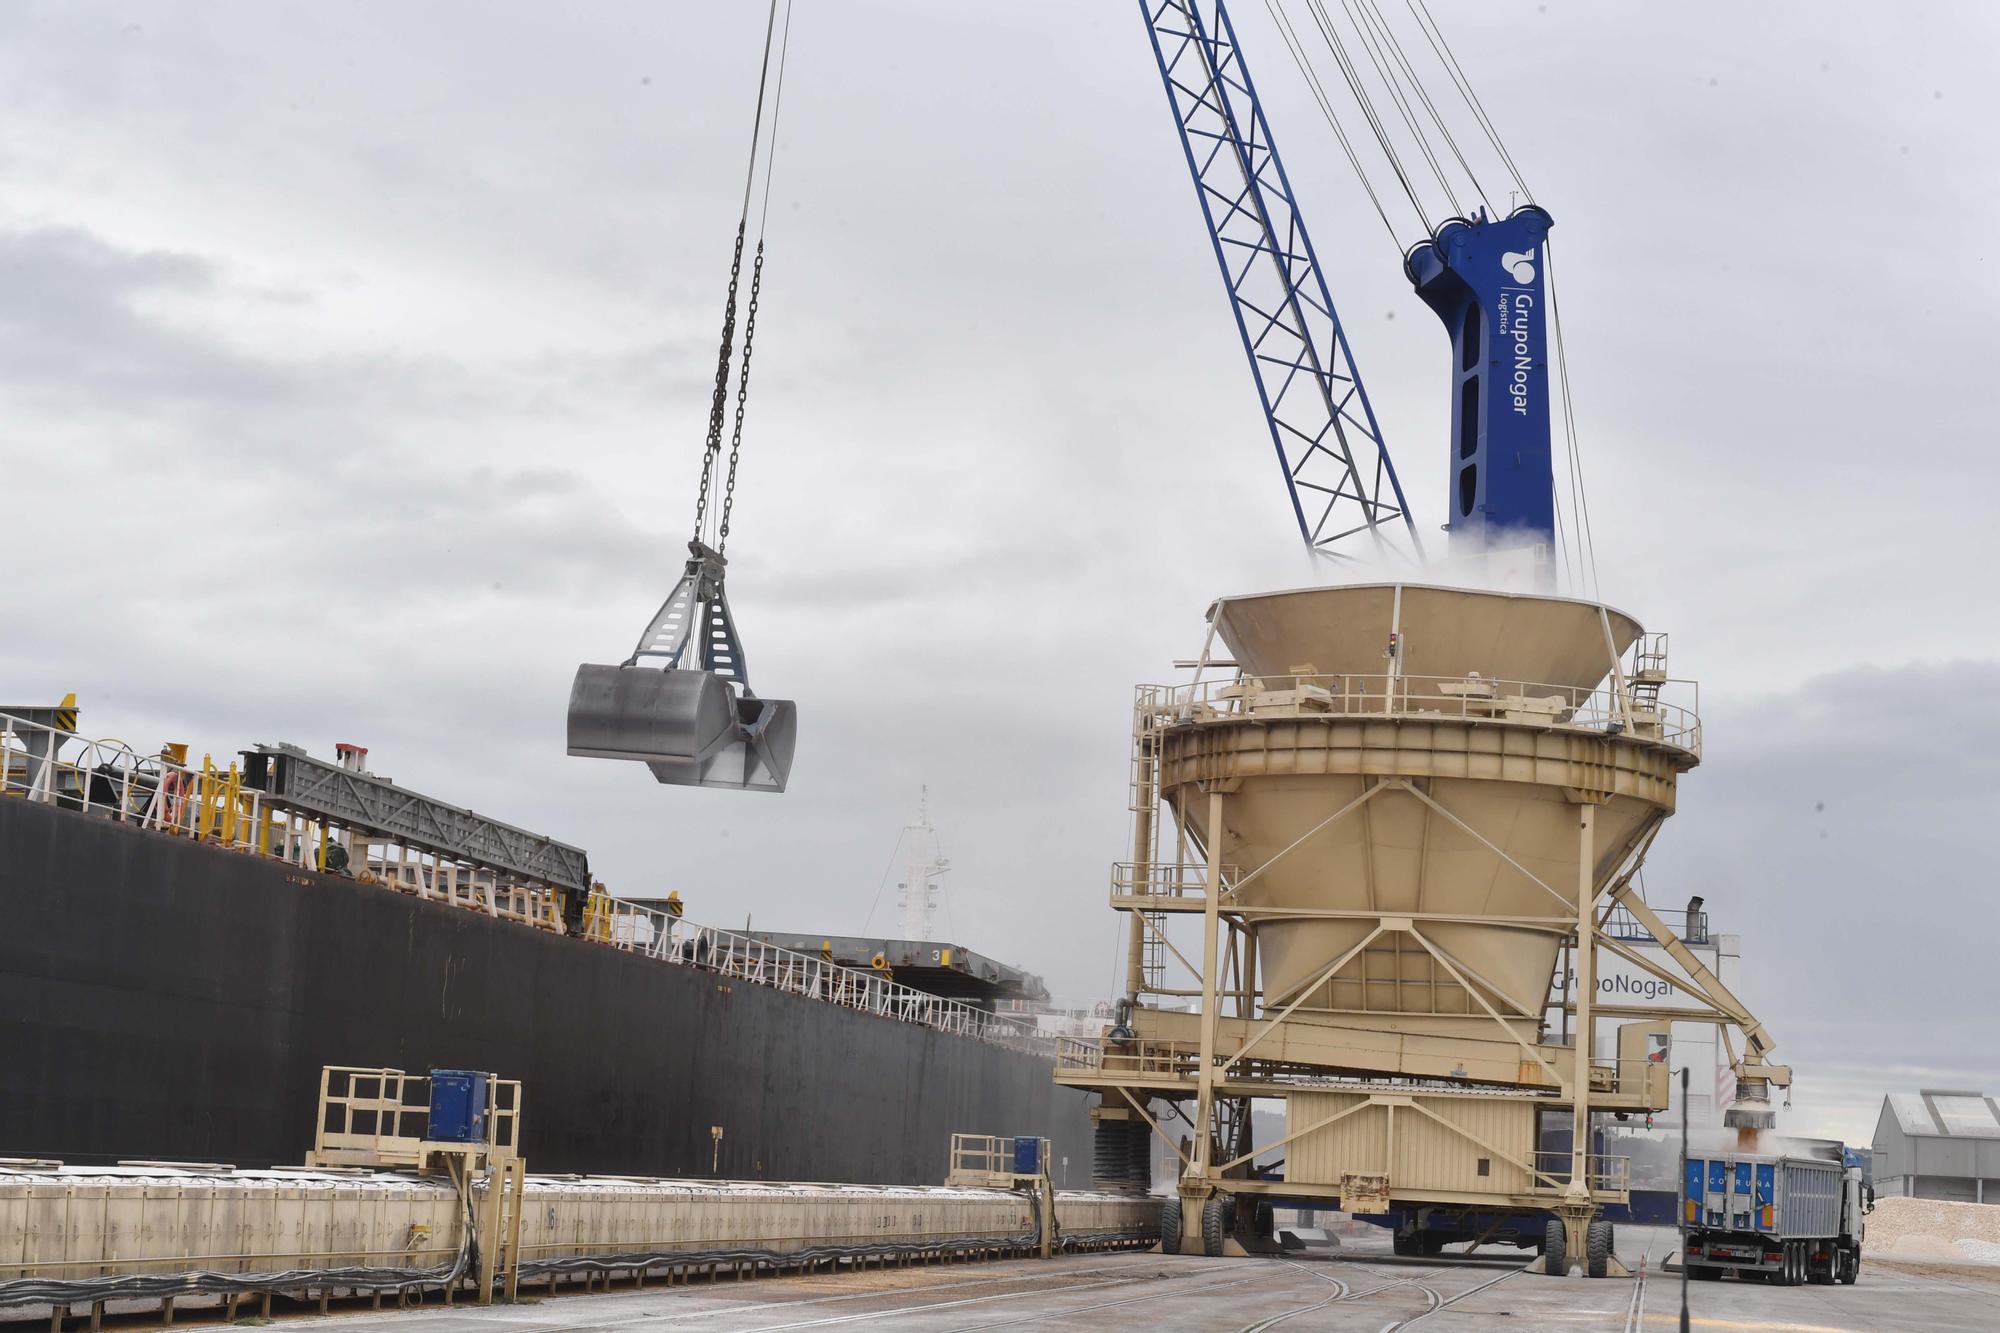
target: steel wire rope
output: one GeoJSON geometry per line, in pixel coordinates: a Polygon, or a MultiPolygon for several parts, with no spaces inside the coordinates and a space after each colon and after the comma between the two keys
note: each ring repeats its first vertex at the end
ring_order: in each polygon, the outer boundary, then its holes
{"type": "Polygon", "coordinates": [[[1432,229],[1429,212],[1418,195],[1345,47],[1319,0],[1306,0],[1306,8],[1349,88],[1407,198],[1418,215],[1422,231],[1428,235],[1432,229]]]}
{"type": "Polygon", "coordinates": [[[1445,195],[1453,216],[1462,215],[1463,211],[1421,125],[1410,107],[1391,63],[1386,57],[1374,32],[1358,13],[1354,0],[1341,0],[1343,10],[1403,121],[1445,195]]]}
{"type": "Polygon", "coordinates": [[[1574,506],[1581,538],[1578,566],[1589,568],[1592,598],[1602,599],[1588,505],[1587,490],[1583,475],[1559,306],[1556,293],[1551,241],[1545,239],[1543,247],[1546,287],[1549,299],[1550,319],[1555,342],[1558,380],[1562,402],[1567,455],[1571,473],[1574,506]]]}
{"type": "MultiPolygon", "coordinates": [[[[708,437],[702,448],[702,483],[694,499],[694,541],[708,541],[708,497],[716,472],[716,456],[722,452],[722,421],[730,392],[730,361],[736,350],[736,292],[744,264],[744,237],[750,228],[750,193],[756,184],[756,160],[764,135],[764,93],[770,82],[770,45],[778,29],[778,0],[770,0],[770,10],[764,19],[764,54],[756,78],[756,116],[750,120],[750,159],[744,168],[744,202],[736,217],[736,243],[730,254],[730,286],[722,304],[722,344],[716,353],[716,387],[708,403],[708,437]]],[[[762,251],[762,233],[757,247],[762,251]]]]}
{"type": "Polygon", "coordinates": [[[1428,10],[1426,0],[1405,0],[1436,54],[1445,65],[1456,87],[1486,134],[1522,195],[1529,202],[1533,202],[1533,195],[1477,95],[1442,30],[1428,10]]]}
{"type": "MultiPolygon", "coordinates": [[[[765,256],[765,236],[773,173],[778,147],[777,139],[793,0],[786,0],[783,34],[780,40],[777,76],[773,96],[769,146],[765,153],[765,176],[740,367],[730,454],[716,547],[719,556],[726,553],[738,473],[754,337],[765,256]]],[[[768,69],[770,36],[767,31],[766,64],[768,69]]],[[[755,148],[753,144],[752,172],[755,166],[755,148]]],[[[746,184],[746,220],[749,195],[746,184]]],[[[759,116],[761,120],[761,82],[759,116]]]]}
{"type": "Polygon", "coordinates": [[[1369,17],[1425,109],[1483,205],[1491,212],[1491,202],[1483,185],[1471,166],[1398,38],[1382,13],[1377,0],[1360,0],[1361,7],[1369,17]]]}
{"type": "Polygon", "coordinates": [[[1278,25],[1289,52],[1305,80],[1352,168],[1400,255],[1403,247],[1374,187],[1359,159],[1344,129],[1340,124],[1322,83],[1307,56],[1288,15],[1277,0],[1264,0],[1265,7],[1278,25]]]}
{"type": "Polygon", "coordinates": [[[877,889],[868,914],[864,919],[863,934],[869,930],[878,907],[888,877],[894,866],[896,857],[901,848],[904,837],[907,832],[906,827],[898,836],[878,883],[877,889]]]}
{"type": "Polygon", "coordinates": [[[1572,591],[1580,591],[1571,563],[1568,534],[1565,529],[1565,510],[1561,500],[1561,489],[1551,469],[1550,495],[1555,522],[1555,542],[1556,552],[1566,584],[1572,591]]]}
{"type": "Polygon", "coordinates": [[[721,338],[697,500],[693,541],[706,542],[706,523],[715,465],[720,452],[724,417],[727,409],[730,366],[734,351],[740,271],[762,131],[772,41],[776,30],[777,0],[770,0],[760,73],[742,207],[734,241],[721,338]]]}

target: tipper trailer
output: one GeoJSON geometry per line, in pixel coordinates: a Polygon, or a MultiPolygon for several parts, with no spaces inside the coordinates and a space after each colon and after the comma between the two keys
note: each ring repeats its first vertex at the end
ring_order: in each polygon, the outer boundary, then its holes
{"type": "Polygon", "coordinates": [[[1861,1169],[1844,1165],[1844,1160],[1748,1153],[1688,1155],[1682,1199],[1684,1234],[1682,1260],[1694,1280],[1717,1280],[1732,1270],[1741,1278],[1774,1281],[1783,1285],[1853,1283],[1858,1275],[1865,1224],[1866,1203],[1861,1169]]]}

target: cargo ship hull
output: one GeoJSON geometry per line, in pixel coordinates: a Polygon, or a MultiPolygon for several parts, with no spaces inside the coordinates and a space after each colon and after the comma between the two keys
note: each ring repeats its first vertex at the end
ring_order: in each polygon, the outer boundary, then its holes
{"type": "Polygon", "coordinates": [[[301,1162],[310,1143],[321,1066],[486,1069],[524,1082],[523,1144],[535,1171],[913,1184],[942,1180],[951,1133],[1042,1134],[1079,1181],[1089,1172],[1090,1127],[1083,1094],[1054,1086],[1050,1061],[1030,1053],[862,1012],[290,865],[23,799],[0,802],[0,1155],[89,1163],[136,1159],[263,1164],[301,1162]]]}

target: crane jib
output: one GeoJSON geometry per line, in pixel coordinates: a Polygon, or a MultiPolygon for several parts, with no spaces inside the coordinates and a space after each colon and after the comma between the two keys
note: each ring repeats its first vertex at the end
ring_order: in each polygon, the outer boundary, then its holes
{"type": "Polygon", "coordinates": [[[1421,547],[1391,459],[1242,54],[1223,0],[1139,0],[1190,173],[1283,473],[1293,514],[1307,547],[1316,554],[1344,554],[1350,539],[1363,534],[1378,541],[1395,535],[1421,555],[1421,547]]]}

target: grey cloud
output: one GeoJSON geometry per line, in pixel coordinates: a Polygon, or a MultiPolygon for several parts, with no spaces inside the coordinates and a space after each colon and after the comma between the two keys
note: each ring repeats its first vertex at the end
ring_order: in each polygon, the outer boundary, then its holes
{"type": "MultiPolygon", "coordinates": [[[[954,855],[954,916],[971,945],[1046,971],[1064,996],[1098,999],[1113,973],[1105,867],[1123,855],[1129,687],[1198,648],[1204,604],[1220,592],[1307,580],[1135,7],[1038,0],[983,18],[920,0],[798,8],[732,588],[761,688],[802,702],[797,785],[781,802],[662,790],[637,770],[564,758],[560,712],[575,662],[621,654],[677,573],[707,401],[760,22],[751,6],[388,5],[219,4],[160,12],[123,41],[124,16],[94,4],[0,10],[0,448],[0,538],[28,571],[0,595],[0,696],[83,693],[87,727],[229,751],[253,739],[362,740],[401,781],[584,844],[615,887],[681,887],[698,917],[854,927],[922,782],[954,855]]],[[[1439,14],[1560,228],[1564,310],[1607,594],[1659,628],[1703,679],[1710,743],[1648,879],[1668,899],[1699,886],[1745,940],[1751,998],[1819,1089],[1986,1066],[1970,1022],[1991,987],[1969,953],[1994,916],[1979,894],[2000,639],[1982,608],[1993,474],[1978,358],[2000,271],[1991,260],[1991,15],[1840,6],[1801,39],[1795,15],[1705,3],[1658,23],[1610,6],[1551,7],[1525,45],[1506,6],[1439,14]],[[1721,30],[1736,34],[1718,86],[1688,83],[1721,30]],[[1950,921],[1927,954],[1914,907],[1950,921]]],[[[1376,224],[1258,6],[1238,7],[1244,40],[1414,508],[1434,524],[1445,474],[1446,349],[1376,224]]]]}
{"type": "Polygon", "coordinates": [[[0,382],[29,399],[57,408],[110,407],[129,412],[217,399],[254,404],[294,398],[300,390],[296,378],[268,364],[234,351],[210,336],[177,330],[140,308],[141,299],[154,292],[206,293],[218,286],[217,270],[210,261],[185,253],[120,250],[79,228],[64,227],[0,232],[0,382]]]}

